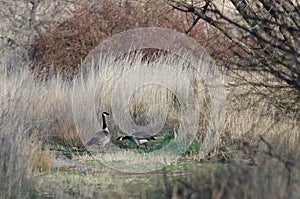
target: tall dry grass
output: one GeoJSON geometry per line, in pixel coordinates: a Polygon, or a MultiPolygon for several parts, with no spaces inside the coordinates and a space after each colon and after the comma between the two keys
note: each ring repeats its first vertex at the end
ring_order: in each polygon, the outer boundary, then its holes
{"type": "Polygon", "coordinates": [[[61,112],[66,109],[61,108],[62,97],[66,92],[66,87],[60,84],[54,79],[46,83],[40,83],[36,81],[30,72],[26,67],[18,65],[14,67],[15,71],[8,71],[8,64],[12,60],[6,60],[8,57],[3,57],[1,68],[0,89],[0,155],[0,175],[1,179],[0,188],[0,198],[22,198],[27,196],[31,188],[31,182],[34,170],[43,170],[46,168],[50,169],[54,157],[51,152],[43,152],[42,149],[47,138],[55,137],[53,133],[61,133],[62,129],[54,131],[58,122],[52,122],[50,116],[57,114],[64,114],[67,112],[61,112]],[[57,111],[59,106],[60,112],[57,111]]]}
{"type": "MultiPolygon", "coordinates": [[[[161,57],[153,62],[147,63],[141,53],[133,57],[129,56],[116,60],[113,57],[103,58],[91,68],[99,68],[91,71],[75,81],[74,85],[73,100],[73,112],[77,125],[85,125],[99,127],[100,117],[101,111],[106,110],[111,111],[113,115],[109,119],[112,128],[116,126],[122,127],[126,134],[135,131],[146,131],[154,134],[159,132],[161,125],[168,125],[172,128],[174,124],[170,123],[164,124],[168,121],[179,122],[183,112],[183,107],[187,102],[182,100],[189,96],[184,96],[191,88],[195,95],[195,99],[190,99],[191,106],[194,105],[196,110],[204,115],[207,106],[204,93],[206,92],[204,84],[200,73],[196,75],[189,70],[189,63],[182,60],[178,62],[174,61],[172,55],[161,57]],[[174,77],[170,78],[171,73],[174,73],[174,77]],[[156,71],[162,70],[160,74],[156,71]],[[134,120],[137,124],[130,121],[134,120]]],[[[77,132],[84,137],[88,133],[95,132],[92,130],[88,132],[77,132]]],[[[89,127],[81,128],[84,130],[89,127]]]]}
{"type": "MultiPolygon", "coordinates": [[[[141,54],[135,57],[129,56],[116,60],[110,57],[103,57],[98,64],[99,69],[92,67],[90,71],[71,83],[62,81],[58,76],[50,78],[47,82],[37,82],[26,69],[21,69],[9,74],[1,73],[0,86],[1,91],[0,96],[1,109],[0,122],[1,141],[0,150],[1,179],[0,183],[1,197],[6,198],[20,198],[26,196],[36,185],[28,186],[32,179],[34,170],[43,170],[40,165],[34,165],[37,159],[45,161],[44,171],[50,169],[54,157],[48,152],[42,153],[42,141],[54,146],[58,143],[67,146],[73,146],[82,147],[95,131],[101,129],[101,111],[108,111],[113,113],[108,122],[111,129],[113,129],[114,139],[119,135],[137,130],[150,130],[152,134],[160,129],[161,136],[168,130],[176,128],[184,122],[192,127],[184,129],[192,133],[178,133],[186,146],[195,138],[200,141],[205,137],[210,118],[209,106],[211,102],[207,94],[207,90],[200,76],[191,75],[186,62],[175,59],[168,55],[160,57],[156,61],[146,62],[141,54]],[[115,89],[129,71],[136,70],[147,62],[147,67],[155,69],[169,64],[175,69],[188,77],[195,92],[197,104],[193,107],[198,113],[191,114],[187,118],[200,115],[199,120],[195,121],[181,120],[183,106],[179,102],[178,93],[186,91],[179,80],[175,78],[173,83],[178,86],[173,91],[161,85],[146,85],[140,86],[144,76],[129,79],[129,85],[123,84],[120,90],[115,89]],[[123,131],[116,127],[121,124],[116,121],[116,114],[120,115],[120,121],[128,121],[128,117],[137,123],[124,123],[123,131]],[[164,128],[160,128],[160,120],[165,121],[164,128]],[[50,158],[40,158],[41,154],[50,158]],[[125,98],[129,92],[129,98],[125,98]],[[192,132],[196,128],[198,132],[192,132]],[[131,90],[133,84],[135,89],[131,90]],[[196,133],[195,137],[190,135],[196,133]],[[113,104],[114,99],[117,103],[113,104]]],[[[179,189],[183,186],[187,194],[202,194],[216,198],[224,196],[226,198],[242,196],[255,198],[259,196],[285,198],[285,197],[296,198],[299,194],[299,120],[296,114],[286,113],[278,109],[268,100],[261,96],[254,93],[251,87],[232,87],[228,84],[227,111],[225,121],[224,131],[214,150],[216,156],[222,156],[232,165],[219,172],[212,171],[211,176],[199,174],[177,186],[169,186],[161,190],[166,193],[166,197],[182,193],[179,189]],[[199,186],[199,180],[205,185],[205,190],[199,186]],[[243,163],[248,163],[255,166],[247,166],[243,163]]],[[[128,151],[124,152],[122,157],[122,151],[118,154],[103,156],[108,163],[117,160],[127,161],[128,151]]],[[[172,160],[155,158],[157,165],[170,164],[172,160]]],[[[136,155],[132,163],[147,164],[151,157],[149,159],[145,156],[142,163],[136,155]]],[[[84,187],[79,195],[85,194],[84,187]]],[[[181,154],[185,149],[179,148],[181,154]]]]}
{"type": "Polygon", "coordinates": [[[0,88],[0,102],[1,106],[0,111],[0,157],[0,176],[1,180],[0,185],[0,198],[20,198],[26,191],[25,186],[30,179],[33,168],[33,163],[37,157],[36,153],[38,152],[41,146],[37,134],[36,129],[33,127],[38,118],[35,117],[36,110],[35,107],[38,102],[34,97],[39,93],[38,88],[35,89],[34,82],[26,72],[22,71],[19,71],[11,76],[6,75],[5,73],[1,73],[0,88]]]}

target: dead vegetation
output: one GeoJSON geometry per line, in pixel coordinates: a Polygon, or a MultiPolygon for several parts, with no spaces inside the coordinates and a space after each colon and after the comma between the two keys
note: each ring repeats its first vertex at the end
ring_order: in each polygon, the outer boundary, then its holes
{"type": "MultiPolygon", "coordinates": [[[[12,190],[3,192],[3,196],[22,196],[28,192],[25,185],[38,172],[51,171],[54,155],[47,147],[42,150],[42,142],[49,143],[53,146],[59,143],[65,146],[74,146],[81,147],[85,139],[100,127],[97,120],[92,126],[88,119],[95,117],[87,105],[92,103],[96,95],[101,103],[96,103],[99,110],[110,110],[110,99],[109,94],[119,76],[135,65],[139,66],[142,56],[131,65],[125,65],[128,59],[120,60],[105,71],[106,76],[101,76],[100,72],[94,71],[90,73],[86,82],[80,82],[71,89],[69,83],[54,77],[45,83],[37,83],[28,71],[21,71],[8,78],[5,74],[1,80],[1,101],[3,105],[1,111],[1,160],[3,182],[1,190],[12,190]],[[74,98],[80,100],[70,105],[74,98]],[[96,87],[105,83],[107,87],[96,87]],[[118,74],[113,77],[110,73],[118,74]],[[86,96],[78,99],[77,96],[86,96]],[[121,69],[120,65],[126,68],[121,69]]],[[[205,160],[199,160],[197,154],[192,160],[205,164],[225,162],[225,167],[208,175],[201,172],[197,173],[191,178],[186,176],[185,180],[179,180],[172,186],[167,186],[165,190],[166,197],[201,195],[215,197],[224,197],[229,198],[243,195],[252,198],[263,196],[275,187],[279,188],[271,193],[278,198],[293,197],[299,195],[298,187],[299,171],[299,121],[295,115],[289,115],[274,106],[268,101],[256,95],[248,94],[252,87],[245,87],[241,91],[233,87],[228,87],[227,111],[224,131],[216,147],[205,160]]],[[[138,103],[137,107],[141,107],[141,102],[145,108],[150,104],[159,102],[164,103],[167,107],[174,104],[167,100],[173,99],[172,95],[164,90],[149,87],[144,91],[154,98],[143,98],[143,90],[138,90],[132,103],[138,103]],[[152,94],[159,92],[159,97],[152,94]]],[[[101,161],[111,162],[128,157],[122,152],[113,156],[106,155],[101,157],[101,161]]],[[[174,107],[169,125],[180,116],[174,107]]],[[[203,104],[198,107],[202,115],[210,115],[204,112],[207,105],[203,104]]],[[[144,164],[148,161],[139,162],[141,159],[137,158],[131,163],[144,164]]],[[[91,194],[85,189],[80,189],[80,195],[91,194]]],[[[162,159],[163,163],[171,164],[172,160],[162,159]]],[[[66,182],[72,182],[81,176],[74,178],[70,177],[66,182]]],[[[171,62],[169,58],[161,58],[160,61],[171,62]]],[[[109,124],[113,129],[116,124],[111,120],[109,124]]],[[[60,190],[62,195],[74,194],[60,190]]],[[[85,185],[88,186],[89,178],[85,178],[85,185]]],[[[203,133],[204,128],[199,128],[199,134],[203,133]]],[[[184,62],[178,64],[184,67],[184,62]]],[[[131,109],[136,112],[141,109],[131,109]]],[[[29,189],[34,189],[35,183],[29,189]]],[[[167,181],[172,179],[166,176],[167,181]]],[[[40,176],[38,181],[44,177],[40,176]]],[[[160,162],[156,157],[155,161],[160,162]]]]}
{"type": "MultiPolygon", "coordinates": [[[[53,162],[59,153],[51,150],[57,146],[69,149],[83,148],[85,141],[100,127],[97,113],[103,110],[111,110],[111,93],[118,79],[131,68],[145,62],[143,55],[124,57],[105,70],[105,77],[100,71],[92,69],[85,80],[73,78],[79,74],[81,62],[90,51],[104,39],[116,33],[136,27],[151,26],[167,27],[183,32],[189,27],[187,20],[193,19],[187,14],[175,12],[160,1],[139,3],[124,1],[105,0],[98,4],[77,4],[74,15],[61,21],[50,21],[51,28],[43,34],[36,36],[29,49],[32,62],[30,66],[38,76],[48,81],[36,81],[29,70],[11,56],[7,56],[1,61],[0,88],[0,198],[49,197],[65,198],[82,197],[96,197],[105,196],[118,197],[124,194],[129,197],[158,197],[155,193],[163,193],[159,197],[172,198],[298,198],[300,194],[300,156],[300,129],[298,108],[294,109],[285,108],[288,104],[298,105],[289,96],[290,90],[275,79],[259,71],[252,72],[220,68],[227,80],[226,89],[227,93],[226,116],[224,130],[216,146],[205,159],[200,159],[196,152],[176,160],[175,165],[193,160],[195,164],[207,165],[214,164],[213,169],[196,168],[191,176],[184,173],[178,178],[172,177],[172,170],[163,172],[161,179],[149,184],[148,176],[141,179],[133,175],[117,180],[121,175],[113,176],[110,170],[87,171],[70,174],[71,167],[66,166],[58,172],[53,169],[53,162]],[[130,183],[146,183],[139,195],[132,191],[137,188],[130,183]],[[61,79],[73,79],[72,83],[61,79]],[[264,87],[263,82],[273,87],[264,87]],[[7,70],[11,66],[17,70],[7,70]],[[107,192],[108,187],[112,192],[107,192]],[[275,95],[280,97],[271,98],[275,95]]],[[[136,90],[134,97],[129,100],[130,112],[135,121],[140,124],[150,123],[151,119],[164,117],[156,112],[146,110],[153,104],[161,103],[164,109],[169,110],[170,116],[166,119],[167,123],[163,130],[174,130],[180,119],[179,104],[175,103],[173,94],[166,89],[152,88],[136,90]]],[[[189,34],[198,40],[221,65],[231,63],[222,61],[227,58],[234,58],[234,52],[243,53],[227,39],[213,30],[208,34],[205,23],[199,23],[189,34]]],[[[201,102],[197,109],[201,114],[197,136],[197,141],[203,140],[210,117],[208,108],[210,102],[199,78],[194,85],[201,102]]],[[[104,159],[108,162],[128,160],[130,152],[122,152],[93,159],[71,153],[71,157],[88,165],[98,163],[104,159]]],[[[171,64],[173,59],[164,54],[158,60],[158,64],[171,64]]],[[[134,155],[132,164],[146,164],[139,157],[134,155]]],[[[112,129],[119,133],[116,122],[112,119],[109,124],[112,129]]],[[[167,161],[172,166],[172,160],[156,158],[157,162],[167,161]]],[[[178,62],[178,68],[184,67],[186,62],[178,62]]],[[[107,62],[102,60],[101,66],[107,62]]]]}

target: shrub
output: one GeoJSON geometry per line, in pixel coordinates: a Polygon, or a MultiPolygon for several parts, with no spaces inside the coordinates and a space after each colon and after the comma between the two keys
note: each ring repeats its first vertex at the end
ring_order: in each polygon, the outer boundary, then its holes
{"type": "MultiPolygon", "coordinates": [[[[94,47],[101,43],[106,38],[126,30],[142,27],[151,27],[151,26],[168,28],[183,32],[185,31],[185,22],[186,16],[179,12],[171,12],[172,9],[167,6],[163,1],[149,1],[139,2],[128,0],[120,2],[117,0],[105,0],[100,2],[83,2],[75,6],[74,16],[63,21],[53,22],[49,25],[50,29],[43,34],[37,36],[34,40],[29,49],[30,57],[33,63],[31,67],[36,75],[43,78],[47,78],[49,74],[60,73],[67,79],[73,79],[80,69],[80,65],[82,61],[94,47]]],[[[205,41],[204,26],[198,26],[192,33],[198,40],[205,41]]],[[[155,53],[150,50],[150,54],[155,53]]]]}

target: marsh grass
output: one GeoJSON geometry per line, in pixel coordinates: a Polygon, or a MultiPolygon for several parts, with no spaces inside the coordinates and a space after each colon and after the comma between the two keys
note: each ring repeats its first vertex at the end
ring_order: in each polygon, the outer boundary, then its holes
{"type": "MultiPolygon", "coordinates": [[[[89,73],[78,77],[73,83],[62,81],[58,76],[50,78],[47,82],[37,82],[25,68],[10,74],[1,73],[0,84],[0,143],[0,178],[1,198],[48,197],[56,198],[91,197],[120,197],[124,195],[130,197],[159,197],[156,192],[163,192],[162,197],[185,198],[194,197],[230,198],[234,197],[259,198],[297,198],[299,194],[299,152],[300,134],[299,116],[294,113],[287,113],[279,109],[267,99],[253,92],[252,88],[247,86],[235,87],[228,86],[227,111],[223,133],[207,161],[200,159],[196,152],[201,146],[201,142],[205,137],[210,118],[209,108],[211,102],[207,96],[207,90],[201,78],[194,76],[188,76],[195,91],[198,104],[194,106],[201,119],[189,121],[182,119],[182,105],[175,95],[184,90],[176,80],[179,86],[173,91],[157,85],[139,87],[132,91],[128,85],[119,90],[114,90],[119,80],[129,71],[146,62],[138,56],[113,61],[108,57],[97,64],[104,67],[98,70],[92,67],[89,73]],[[109,127],[113,132],[113,143],[119,135],[131,134],[135,130],[146,130],[153,134],[158,134],[162,137],[156,142],[152,142],[149,151],[132,149],[126,145],[121,149],[117,146],[104,148],[104,153],[98,153],[92,159],[83,149],[84,144],[101,126],[101,111],[113,112],[108,120],[109,127]],[[190,176],[174,178],[172,169],[165,171],[166,175],[150,182],[148,177],[137,179],[138,174],[125,177],[120,181],[118,175],[112,177],[111,170],[102,170],[108,166],[136,173],[146,166],[147,171],[167,165],[176,167],[181,162],[188,161],[181,155],[187,153],[193,157],[194,161],[207,165],[209,161],[219,163],[220,159],[227,164],[220,169],[207,171],[199,169],[190,176]],[[72,172],[67,168],[65,172],[55,172],[51,169],[56,155],[69,157],[84,164],[102,169],[93,173],[77,171],[72,172]],[[164,149],[167,145],[172,153],[162,156],[154,149],[164,149]],[[196,134],[195,137],[179,128],[184,122],[192,126],[186,130],[196,134]],[[140,195],[133,192],[139,183],[145,183],[140,195]],[[112,111],[111,101],[117,96],[117,112],[112,111]],[[126,125],[120,127],[117,119],[118,115],[126,125]],[[123,100],[122,96],[126,96],[126,92],[133,94],[123,100]],[[128,118],[132,119],[136,124],[128,122],[128,118]],[[113,95],[112,91],[118,91],[117,95],[113,95]],[[176,142],[179,136],[182,142],[176,142]],[[164,121],[163,126],[158,121],[164,121]]],[[[149,62],[149,67],[158,67],[162,65],[172,65],[181,72],[189,75],[188,64],[184,62],[172,62],[172,57],[162,57],[155,61],[149,62]]],[[[131,83],[138,85],[140,80],[131,79],[131,83]]],[[[228,77],[228,82],[233,81],[232,76],[225,73],[228,77]]],[[[190,114],[187,119],[196,115],[190,114]]]]}
{"type": "Polygon", "coordinates": [[[101,118],[101,110],[107,110],[113,114],[107,118],[110,127],[113,131],[113,140],[121,135],[131,134],[136,131],[144,131],[154,135],[159,134],[164,137],[167,132],[165,129],[177,129],[180,140],[183,140],[183,145],[189,145],[192,137],[205,133],[201,131],[200,125],[206,123],[205,120],[209,117],[198,117],[199,113],[203,116],[207,115],[207,101],[204,100],[205,87],[201,79],[200,74],[192,76],[187,62],[183,61],[177,63],[173,61],[171,55],[156,60],[149,63],[143,60],[143,55],[137,55],[133,57],[130,56],[117,60],[101,57],[95,67],[92,62],[92,68],[102,67],[91,71],[75,81],[74,88],[76,88],[76,92],[73,97],[73,110],[77,131],[81,139],[86,142],[100,126],[101,118]],[[196,99],[189,99],[191,103],[186,105],[188,97],[184,95],[189,92],[188,88],[193,90],[196,99]],[[156,73],[160,68],[174,73],[174,78],[168,80],[169,74],[164,73],[160,74],[156,73]],[[178,126],[185,124],[185,132],[179,132],[183,130],[178,126]],[[187,113],[186,107],[194,111],[187,113]],[[169,87],[171,83],[174,87],[169,87]],[[181,80],[184,78],[188,80],[181,80]]]}
{"type": "Polygon", "coordinates": [[[193,162],[182,162],[168,166],[164,169],[153,172],[136,174],[117,171],[103,166],[105,165],[98,164],[100,161],[94,161],[91,163],[88,157],[81,156],[76,160],[88,163],[95,168],[102,168],[101,172],[95,170],[85,171],[80,171],[54,172],[46,174],[43,178],[38,178],[36,181],[37,191],[33,197],[47,197],[63,198],[82,197],[95,197],[132,198],[170,198],[166,191],[174,185],[180,185],[181,181],[189,182],[189,180],[196,171],[204,175],[208,171],[214,171],[219,169],[219,165],[211,164],[213,165],[204,165],[196,164],[193,162]]]}
{"type": "Polygon", "coordinates": [[[34,166],[34,162],[38,156],[37,154],[41,146],[37,132],[33,125],[36,124],[37,119],[34,114],[35,112],[35,105],[39,102],[31,96],[36,94],[38,92],[37,88],[32,90],[27,88],[32,86],[32,80],[22,71],[18,71],[13,77],[9,77],[4,73],[1,74],[0,87],[0,105],[1,103],[0,112],[0,161],[1,159],[0,168],[0,198],[19,198],[24,194],[26,194],[26,189],[24,189],[24,184],[28,183],[34,166]]]}
{"type": "MultiPolygon", "coordinates": [[[[142,63],[142,55],[132,60],[128,57],[123,60],[119,60],[104,72],[99,70],[91,70],[88,77],[87,81],[70,83],[62,81],[59,76],[54,76],[45,82],[34,79],[27,69],[21,68],[13,73],[2,73],[0,82],[1,122],[1,179],[1,197],[8,198],[17,198],[26,196],[27,192],[25,184],[30,181],[33,171],[45,172],[51,170],[54,154],[46,147],[46,143],[54,146],[58,145],[67,147],[71,147],[75,146],[80,148],[92,134],[101,128],[100,121],[100,117],[101,111],[110,111],[111,108],[109,104],[111,100],[110,92],[116,84],[116,80],[122,76],[125,72],[133,66],[136,66],[142,63]]],[[[156,118],[163,118],[164,122],[166,115],[160,115],[159,109],[155,109],[154,112],[147,112],[147,108],[154,103],[158,103],[168,111],[171,107],[172,114],[168,121],[177,121],[179,116],[178,108],[172,108],[174,105],[173,94],[165,88],[154,88],[143,88],[134,94],[130,104],[131,115],[136,115],[135,119],[140,121],[140,124],[144,124],[156,118]],[[143,97],[143,89],[149,96],[152,95],[152,99],[143,97]]],[[[111,157],[127,157],[123,155],[114,156],[108,155],[104,157],[106,161],[116,161],[111,157]]],[[[115,126],[113,118],[108,122],[112,128],[115,126]]],[[[163,159],[157,159],[159,164],[167,162],[163,159]]],[[[99,65],[104,65],[107,60],[103,60],[99,65]]],[[[1,68],[5,71],[6,66],[2,64],[1,68]]],[[[174,123],[170,122],[169,127],[173,127],[174,123]]],[[[140,158],[135,158],[136,162],[140,162],[140,158]]],[[[153,156],[151,160],[156,160],[153,156]]],[[[113,133],[117,135],[118,131],[113,133]]]]}
{"type": "Polygon", "coordinates": [[[53,167],[53,163],[56,155],[53,151],[50,150],[49,146],[45,146],[43,149],[36,152],[37,154],[37,158],[35,160],[33,167],[34,171],[43,172],[47,172],[51,171],[53,167]]]}

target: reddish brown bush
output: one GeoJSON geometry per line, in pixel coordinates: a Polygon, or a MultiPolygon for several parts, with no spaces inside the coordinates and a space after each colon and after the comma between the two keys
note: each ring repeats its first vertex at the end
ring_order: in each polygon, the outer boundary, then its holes
{"type": "Polygon", "coordinates": [[[106,38],[114,34],[133,28],[154,26],[175,29],[179,31],[183,31],[182,21],[183,17],[181,13],[175,13],[161,1],[138,3],[134,3],[134,1],[124,1],[121,3],[117,0],[105,0],[93,4],[87,3],[77,5],[74,16],[61,22],[54,22],[50,25],[51,29],[40,36],[36,37],[30,49],[30,56],[33,62],[32,68],[37,76],[45,78],[52,72],[56,73],[58,72],[62,74],[64,78],[71,78],[78,72],[80,63],[93,48],[106,38]]]}
{"type": "MultiPolygon", "coordinates": [[[[48,26],[52,27],[49,31],[36,37],[30,49],[30,57],[33,62],[32,67],[35,74],[39,77],[46,78],[50,74],[59,72],[66,79],[72,79],[78,72],[82,61],[92,49],[108,37],[114,34],[130,29],[141,27],[162,27],[184,32],[189,28],[192,19],[191,15],[174,10],[166,4],[163,0],[138,2],[130,0],[120,2],[117,0],[103,0],[92,4],[89,2],[76,5],[73,17],[67,19],[61,22],[53,22],[48,26]]],[[[207,25],[203,22],[199,22],[188,34],[195,39],[207,49],[210,54],[216,58],[222,58],[232,56],[228,50],[232,45],[225,37],[217,33],[212,28],[208,29],[207,25]]],[[[145,54],[151,54],[152,50],[145,54]]]]}

